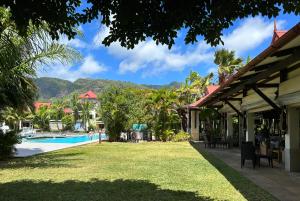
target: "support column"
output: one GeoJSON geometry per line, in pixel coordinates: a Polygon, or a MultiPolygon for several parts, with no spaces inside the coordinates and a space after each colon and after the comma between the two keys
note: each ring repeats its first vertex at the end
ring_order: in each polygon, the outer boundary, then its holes
{"type": "Polygon", "coordinates": [[[191,113],[191,136],[192,140],[194,140],[198,141],[199,139],[199,123],[198,112],[194,110],[192,110],[191,113]]]}
{"type": "Polygon", "coordinates": [[[232,115],[228,114],[227,115],[227,122],[226,120],[227,126],[227,132],[226,130],[227,138],[229,136],[233,136],[233,120],[232,115]]]}
{"type": "Polygon", "coordinates": [[[300,132],[299,127],[299,110],[296,110],[298,109],[292,107],[288,107],[287,115],[288,129],[287,133],[285,136],[285,148],[284,152],[285,156],[285,169],[288,171],[300,171],[300,151],[299,146],[300,142],[299,137],[300,132]]]}
{"type": "Polygon", "coordinates": [[[241,147],[242,141],[246,140],[244,138],[244,117],[241,115],[238,116],[239,120],[239,147],[241,147]]]}
{"type": "Polygon", "coordinates": [[[255,113],[247,113],[246,120],[247,129],[246,130],[246,141],[252,141],[254,144],[254,133],[255,121],[254,116],[255,118],[255,113]]]}

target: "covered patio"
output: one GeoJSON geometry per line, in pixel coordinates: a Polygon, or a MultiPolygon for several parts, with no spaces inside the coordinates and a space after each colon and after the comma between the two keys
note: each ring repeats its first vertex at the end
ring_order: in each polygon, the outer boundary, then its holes
{"type": "Polygon", "coordinates": [[[300,171],[300,86],[299,82],[300,78],[300,23],[288,31],[278,31],[274,25],[274,34],[270,46],[225,81],[215,90],[189,107],[190,124],[190,129],[193,140],[198,141],[203,134],[200,128],[199,111],[203,108],[215,108],[221,116],[219,123],[221,127],[220,131],[224,138],[229,138],[236,134],[239,148],[242,147],[243,142],[251,142],[255,148],[261,152],[263,145],[266,153],[270,152],[270,156],[276,158],[281,165],[289,172],[300,171]],[[233,116],[237,122],[237,129],[234,129],[233,116]]]}
{"type": "MultiPolygon", "coordinates": [[[[191,142],[191,145],[198,151],[213,165],[232,183],[236,183],[236,181],[230,181],[234,179],[230,174],[230,170],[226,170],[222,169],[219,163],[211,158],[210,155],[214,156],[221,160],[229,166],[237,171],[242,175],[246,177],[260,187],[269,192],[273,195],[279,200],[292,201],[298,201],[300,196],[300,173],[284,171],[284,167],[280,164],[276,163],[274,164],[276,168],[269,168],[265,160],[262,164],[260,168],[253,169],[250,162],[244,168],[240,168],[240,151],[238,148],[228,149],[206,149],[203,142],[191,142]]],[[[240,185],[235,187],[241,191],[244,189],[239,189],[240,185]]]]}

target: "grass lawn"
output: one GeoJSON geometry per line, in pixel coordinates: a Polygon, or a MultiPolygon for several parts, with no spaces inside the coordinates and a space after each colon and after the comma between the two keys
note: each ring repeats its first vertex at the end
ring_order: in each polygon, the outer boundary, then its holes
{"type": "Polygon", "coordinates": [[[137,144],[127,143],[112,143],[92,144],[58,151],[22,159],[15,159],[0,165],[0,201],[19,200],[42,201],[51,200],[58,201],[62,200],[67,201],[80,200],[85,201],[92,200],[115,201],[169,201],[232,200],[276,200],[270,194],[261,189],[219,160],[207,153],[200,153],[187,142],[181,143],[141,143],[137,144]]]}

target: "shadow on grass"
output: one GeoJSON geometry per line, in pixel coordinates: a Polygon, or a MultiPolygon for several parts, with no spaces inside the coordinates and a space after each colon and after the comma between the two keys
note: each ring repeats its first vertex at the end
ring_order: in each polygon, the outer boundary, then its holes
{"type": "Polygon", "coordinates": [[[195,150],[196,150],[211,164],[233,185],[235,189],[236,189],[248,200],[256,200],[258,201],[267,200],[265,201],[278,200],[271,195],[271,194],[264,190],[259,187],[251,181],[232,168],[227,165],[221,160],[209,153],[198,143],[190,142],[190,143],[195,150]]]}
{"type": "Polygon", "coordinates": [[[0,161],[0,170],[3,169],[12,169],[25,168],[23,167],[30,168],[40,168],[59,167],[75,167],[74,163],[70,163],[70,161],[77,161],[82,160],[77,157],[83,153],[66,153],[52,152],[54,153],[50,153],[32,156],[24,158],[13,158],[6,161],[0,161]]]}
{"type": "Polygon", "coordinates": [[[180,191],[176,191],[165,189],[161,189],[155,184],[140,180],[119,180],[111,181],[95,179],[87,182],[70,180],[60,183],[56,183],[49,181],[40,181],[24,180],[0,184],[0,200],[3,201],[16,201],[14,200],[31,201],[39,200],[48,201],[76,201],[143,201],[212,201],[213,199],[206,197],[202,197],[192,192],[180,191]]]}

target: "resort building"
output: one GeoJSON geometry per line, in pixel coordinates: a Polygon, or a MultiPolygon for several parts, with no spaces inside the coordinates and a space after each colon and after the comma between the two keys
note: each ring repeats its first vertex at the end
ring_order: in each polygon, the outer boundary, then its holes
{"type": "MultiPolygon", "coordinates": [[[[92,91],[90,90],[78,96],[81,102],[89,101],[92,105],[92,107],[89,112],[89,121],[85,123],[87,124],[85,125],[83,125],[83,123],[82,119],[78,120],[75,125],[75,130],[78,131],[83,131],[84,129],[84,127],[89,128],[90,126],[89,124],[95,125],[95,128],[96,130],[104,128],[104,124],[102,120],[101,122],[97,114],[97,108],[99,107],[100,103],[97,98],[97,95],[92,91]]],[[[81,116],[82,112],[83,111],[79,111],[79,115],[81,116]]]]}
{"type": "Polygon", "coordinates": [[[221,115],[220,124],[224,132],[220,133],[225,137],[229,137],[236,134],[238,137],[239,147],[243,141],[247,141],[257,143],[260,137],[268,139],[273,151],[277,156],[279,161],[283,163],[286,171],[300,171],[300,70],[300,23],[288,31],[278,31],[275,23],[273,37],[270,46],[262,52],[237,72],[211,90],[202,98],[196,102],[188,106],[190,121],[190,130],[193,140],[199,140],[201,136],[201,128],[199,118],[199,111],[204,107],[209,107],[216,108],[221,115]],[[232,119],[238,119],[238,129],[233,128],[234,123],[232,119]]]}

